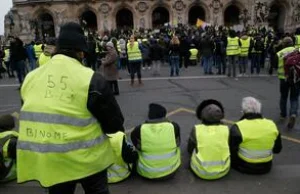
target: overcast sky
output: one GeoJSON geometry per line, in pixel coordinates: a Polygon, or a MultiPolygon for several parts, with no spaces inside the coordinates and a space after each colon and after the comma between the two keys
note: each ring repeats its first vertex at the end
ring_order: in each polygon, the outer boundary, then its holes
{"type": "Polygon", "coordinates": [[[0,6],[0,35],[3,35],[4,33],[4,17],[10,9],[12,6],[12,0],[0,0],[1,1],[0,6]]]}

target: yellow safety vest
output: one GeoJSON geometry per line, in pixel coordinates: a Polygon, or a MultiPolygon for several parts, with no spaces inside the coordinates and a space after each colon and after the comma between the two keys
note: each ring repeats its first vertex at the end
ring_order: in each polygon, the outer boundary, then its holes
{"type": "Polygon", "coordinates": [[[114,154],[108,139],[101,129],[101,125],[93,116],[87,108],[88,93],[89,87],[94,71],[85,67],[75,59],[62,55],[54,55],[48,64],[41,67],[27,75],[21,89],[21,95],[24,102],[22,107],[20,116],[19,137],[17,152],[17,162],[18,166],[17,171],[19,183],[37,179],[43,187],[49,187],[57,184],[81,179],[95,174],[102,171],[110,166],[114,160],[114,154]]]}
{"type": "Polygon", "coordinates": [[[107,173],[108,179],[108,183],[117,183],[124,180],[130,176],[131,172],[129,168],[129,166],[132,167],[131,163],[130,165],[125,162],[122,157],[122,152],[123,140],[126,135],[122,132],[116,132],[118,133],[108,135],[111,145],[116,156],[116,158],[113,165],[109,167],[107,173]]]}
{"type": "Polygon", "coordinates": [[[283,49],[277,53],[278,59],[278,68],[277,72],[279,80],[280,79],[285,79],[284,64],[284,57],[293,52],[294,50],[295,52],[295,47],[288,47],[283,49]]]}
{"type": "Polygon", "coordinates": [[[180,149],[176,144],[176,140],[174,130],[174,126],[169,122],[163,122],[161,123],[146,123],[141,126],[141,149],[138,153],[139,157],[137,167],[137,172],[143,177],[151,179],[159,178],[164,177],[171,174],[177,170],[181,164],[180,149]]]}
{"type": "Polygon", "coordinates": [[[42,46],[44,45],[41,44],[39,45],[34,45],[34,49],[36,57],[39,58],[39,56],[43,53],[42,46]]]}
{"type": "Polygon", "coordinates": [[[214,125],[210,126],[204,125],[195,125],[196,131],[197,148],[193,152],[190,164],[192,171],[199,177],[203,179],[210,180],[218,179],[224,176],[229,172],[230,168],[230,162],[229,137],[229,130],[227,126],[223,125],[214,125]]]}
{"type": "Polygon", "coordinates": [[[246,40],[242,39],[240,39],[242,47],[241,45],[241,51],[240,56],[248,56],[249,49],[250,45],[251,38],[249,36],[246,40]]]}
{"type": "Polygon", "coordinates": [[[8,157],[8,146],[11,138],[14,137],[18,137],[18,133],[15,131],[8,131],[0,133],[0,149],[2,149],[1,151],[3,154],[5,168],[9,168],[9,170],[3,179],[0,179],[0,182],[8,182],[16,179],[17,177],[16,161],[8,157]]]}
{"type": "Polygon", "coordinates": [[[52,56],[48,56],[43,53],[42,53],[39,58],[38,61],[39,67],[44,65],[45,64],[49,61],[50,61],[51,57],[52,56]]]}
{"type": "Polygon", "coordinates": [[[189,50],[191,54],[189,60],[197,60],[198,52],[198,50],[194,48],[189,50]]]}
{"type": "Polygon", "coordinates": [[[4,62],[8,62],[10,57],[10,50],[9,49],[5,49],[5,53],[4,62]]]}
{"type": "Polygon", "coordinates": [[[296,48],[300,48],[300,35],[296,35],[295,38],[296,42],[295,40],[295,46],[296,48]]]}
{"type": "Polygon", "coordinates": [[[271,161],[273,158],[273,154],[272,150],[274,146],[275,141],[279,133],[277,129],[276,125],[273,121],[266,119],[257,119],[251,120],[245,119],[236,123],[241,133],[243,141],[239,146],[238,156],[243,160],[249,163],[265,163],[271,161]]]}
{"type": "Polygon", "coordinates": [[[139,48],[139,44],[138,42],[134,42],[134,44],[131,48],[130,43],[127,44],[127,49],[128,59],[129,61],[142,60],[142,56],[141,52],[139,48]]]}
{"type": "Polygon", "coordinates": [[[228,37],[227,40],[227,45],[226,52],[227,56],[235,55],[239,55],[240,53],[239,39],[238,37],[232,38],[228,37]]]}

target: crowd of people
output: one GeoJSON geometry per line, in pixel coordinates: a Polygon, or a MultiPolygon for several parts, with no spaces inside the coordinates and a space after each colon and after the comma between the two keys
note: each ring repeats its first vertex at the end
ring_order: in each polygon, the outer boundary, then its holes
{"type": "MultiPolygon", "coordinates": [[[[181,165],[181,144],[180,125],[166,119],[167,111],[162,105],[152,103],[149,107],[148,120],[135,128],[130,134],[132,145],[128,143],[124,130],[124,118],[115,96],[119,94],[118,81],[118,69],[124,69],[130,74],[132,87],[137,73],[138,84],[142,85],[142,68],[153,69],[154,75],[159,75],[161,62],[170,63],[170,76],[180,76],[180,68],[186,68],[194,64],[203,66],[205,74],[212,74],[215,66],[218,74],[226,74],[236,78],[236,69],[239,65],[241,74],[247,73],[249,56],[251,59],[250,73],[260,73],[260,68],[265,68],[264,63],[266,56],[272,57],[269,73],[273,73],[273,68],[277,68],[281,91],[280,109],[282,118],[287,117],[287,100],[289,92],[291,102],[289,128],[293,128],[298,110],[299,82],[291,83],[285,71],[284,57],[298,49],[300,42],[300,35],[280,34],[276,35],[271,31],[261,30],[254,32],[247,31],[239,33],[232,30],[208,28],[204,30],[163,29],[157,34],[135,32],[129,36],[102,37],[101,43],[91,35],[86,38],[80,24],[70,22],[62,26],[55,45],[53,40],[48,40],[47,44],[31,44],[24,47],[22,41],[16,37],[12,39],[8,53],[2,55],[9,76],[13,76],[14,72],[10,71],[11,67],[16,71],[21,86],[20,91],[22,102],[18,132],[14,131],[14,119],[8,115],[0,118],[0,147],[0,179],[5,181],[17,178],[19,183],[35,180],[48,189],[50,194],[73,193],[79,182],[87,194],[109,194],[107,182],[114,183],[126,180],[134,170],[143,178],[159,180],[172,178],[181,165]],[[28,60],[30,69],[26,68],[25,60],[28,60]],[[99,75],[99,66],[105,76],[99,75]]],[[[242,173],[259,174],[269,173],[272,166],[273,153],[279,153],[282,148],[280,134],[275,123],[263,117],[261,112],[262,106],[258,100],[252,97],[242,99],[242,118],[230,128],[222,123],[225,113],[223,105],[218,101],[211,99],[203,101],[196,109],[196,117],[203,122],[193,128],[188,141],[188,151],[190,155],[190,170],[201,179],[212,180],[221,178],[228,174],[231,166],[242,173]]]]}

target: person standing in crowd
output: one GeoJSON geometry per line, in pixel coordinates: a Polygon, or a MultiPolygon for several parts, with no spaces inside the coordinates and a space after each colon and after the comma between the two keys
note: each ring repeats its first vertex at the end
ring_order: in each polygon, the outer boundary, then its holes
{"type": "Polygon", "coordinates": [[[203,37],[200,44],[200,52],[202,57],[202,61],[204,69],[204,74],[207,75],[211,75],[213,74],[212,70],[213,62],[213,58],[214,44],[212,40],[210,35],[207,32],[203,37]]]}
{"type": "Polygon", "coordinates": [[[264,47],[264,40],[261,34],[256,34],[250,46],[251,56],[251,76],[254,72],[254,69],[256,69],[256,73],[258,74],[260,73],[261,63],[261,57],[263,57],[264,47]]]}
{"type": "Polygon", "coordinates": [[[264,174],[270,171],[272,167],[273,153],[278,154],[282,150],[281,136],[279,132],[275,123],[271,120],[264,118],[261,113],[261,103],[256,99],[252,97],[247,97],[242,100],[242,111],[243,115],[241,119],[236,124],[231,127],[230,132],[230,141],[231,159],[232,167],[237,170],[243,173],[252,174],[264,174]]]}
{"type": "Polygon", "coordinates": [[[153,71],[153,75],[155,76],[160,75],[160,68],[164,53],[163,52],[163,48],[158,44],[157,40],[153,39],[152,40],[150,48],[150,58],[152,62],[153,71]]]}
{"type": "Polygon", "coordinates": [[[114,97],[108,84],[101,75],[86,67],[81,63],[84,56],[84,52],[88,52],[88,48],[84,33],[80,25],[73,22],[65,24],[61,27],[57,42],[57,52],[47,64],[27,75],[21,90],[21,96],[23,103],[20,114],[19,135],[17,151],[17,171],[18,183],[36,180],[44,187],[48,189],[49,194],[74,193],[77,183],[80,183],[87,194],[109,194],[106,169],[115,162],[112,148],[106,134],[111,134],[120,131],[124,131],[123,123],[124,119],[118,104],[114,97]]]}
{"type": "Polygon", "coordinates": [[[285,74],[284,65],[284,57],[296,50],[295,49],[292,38],[288,37],[285,37],[282,42],[284,48],[280,51],[277,54],[277,56],[276,60],[278,65],[278,77],[280,81],[280,115],[283,120],[287,117],[287,104],[288,96],[290,96],[290,109],[289,114],[290,118],[289,119],[288,128],[291,129],[294,127],[298,113],[299,99],[299,94],[300,84],[299,82],[294,84],[289,82],[286,78],[285,74]]]}
{"type": "Polygon", "coordinates": [[[241,75],[244,76],[246,73],[248,67],[249,51],[251,40],[251,38],[246,34],[248,33],[244,32],[240,39],[241,45],[241,50],[239,64],[239,70],[241,75]]]}
{"type": "Polygon", "coordinates": [[[230,162],[229,139],[229,130],[227,126],[222,124],[221,121],[224,117],[224,109],[221,103],[215,100],[210,99],[202,102],[197,108],[196,113],[198,119],[202,120],[202,124],[196,125],[192,131],[188,143],[188,151],[191,156],[190,167],[194,174],[202,179],[211,180],[219,179],[227,175],[230,169],[230,162]]]}
{"type": "Polygon", "coordinates": [[[34,49],[34,44],[33,40],[30,44],[26,45],[26,50],[28,58],[30,69],[31,71],[35,69],[37,67],[36,60],[37,62],[34,49]]]}
{"type": "Polygon", "coordinates": [[[166,119],[167,110],[162,106],[158,104],[153,103],[149,105],[148,121],[143,124],[136,127],[131,134],[131,139],[133,144],[138,151],[139,158],[137,164],[137,173],[141,176],[148,179],[167,179],[172,177],[176,172],[181,165],[180,146],[180,130],[179,126],[175,122],[171,122],[166,119]]]}
{"type": "Polygon", "coordinates": [[[109,139],[110,142],[116,157],[115,158],[114,164],[108,168],[107,177],[108,175],[108,183],[117,183],[123,181],[128,178],[133,170],[133,167],[138,159],[138,155],[133,146],[127,141],[126,134],[123,132],[116,132],[118,133],[110,134],[108,135],[109,139]]]}
{"type": "Polygon", "coordinates": [[[170,74],[171,78],[174,74],[175,72],[176,76],[179,76],[179,72],[180,54],[180,43],[179,38],[175,35],[173,35],[172,40],[171,38],[169,49],[170,67],[171,67],[170,74]]]}
{"type": "Polygon", "coordinates": [[[16,149],[18,134],[15,130],[14,132],[15,124],[14,117],[11,115],[4,115],[0,116],[0,183],[3,183],[15,180],[17,178],[16,159],[16,149]]]}
{"type": "Polygon", "coordinates": [[[107,42],[106,45],[107,52],[105,58],[104,57],[101,61],[103,69],[104,75],[104,77],[108,82],[110,86],[112,91],[113,91],[114,95],[119,95],[118,79],[118,75],[117,62],[118,55],[114,46],[112,42],[107,42]]]}
{"type": "Polygon", "coordinates": [[[297,28],[295,34],[294,38],[295,48],[300,48],[300,28],[297,28]]]}
{"type": "Polygon", "coordinates": [[[122,37],[119,41],[119,51],[120,65],[122,69],[126,69],[127,68],[129,74],[130,72],[129,73],[128,61],[127,52],[126,48],[127,50],[126,42],[122,37]]]}
{"type": "Polygon", "coordinates": [[[15,39],[11,42],[10,49],[10,61],[13,68],[17,73],[18,80],[20,85],[22,85],[24,79],[26,74],[25,73],[25,61],[27,57],[26,49],[24,48],[23,43],[20,38],[13,38],[15,39]]]}
{"type": "Polygon", "coordinates": [[[181,57],[180,62],[180,69],[183,66],[182,63],[183,62],[185,68],[187,69],[189,65],[189,60],[190,54],[189,50],[190,48],[190,44],[188,38],[184,33],[181,37],[180,42],[181,57]]]}
{"type": "Polygon", "coordinates": [[[38,42],[34,43],[34,47],[33,45],[36,59],[37,60],[43,52],[44,46],[42,43],[43,42],[37,41],[38,42]]]}
{"type": "Polygon", "coordinates": [[[6,47],[4,47],[4,51],[5,55],[3,59],[5,65],[7,69],[7,73],[9,77],[9,78],[13,78],[15,77],[13,69],[11,64],[10,57],[10,47],[8,46],[6,47]]]}
{"type": "Polygon", "coordinates": [[[44,48],[43,52],[38,59],[37,63],[38,67],[40,67],[46,64],[52,57],[52,56],[55,52],[55,39],[51,39],[53,40],[48,40],[48,41],[44,48]]]}
{"type": "Polygon", "coordinates": [[[127,51],[129,67],[131,77],[131,81],[130,85],[133,86],[134,84],[135,73],[137,73],[137,74],[139,85],[143,85],[142,80],[141,70],[142,56],[139,43],[136,41],[134,35],[132,35],[128,44],[127,45],[127,51]]]}
{"type": "Polygon", "coordinates": [[[143,68],[141,69],[145,70],[147,67],[149,71],[151,68],[150,50],[150,46],[148,41],[147,39],[143,39],[142,41],[141,48],[142,56],[143,64],[143,68]]]}
{"type": "Polygon", "coordinates": [[[95,71],[96,71],[97,56],[96,53],[96,46],[97,46],[95,41],[92,35],[90,34],[89,33],[87,40],[88,48],[88,52],[86,54],[86,60],[87,66],[91,68],[95,71]]]}
{"type": "Polygon", "coordinates": [[[214,41],[215,47],[214,45],[215,51],[214,49],[215,59],[216,66],[218,69],[218,75],[225,75],[226,73],[226,60],[225,62],[226,49],[225,44],[220,34],[218,34],[215,39],[214,41]]]}
{"type": "Polygon", "coordinates": [[[226,47],[227,62],[228,72],[228,77],[231,77],[231,74],[237,81],[236,74],[236,66],[238,62],[238,58],[240,54],[240,50],[241,44],[238,37],[237,38],[236,33],[234,30],[230,30],[229,33],[229,37],[227,38],[227,42],[225,43],[226,47]]]}

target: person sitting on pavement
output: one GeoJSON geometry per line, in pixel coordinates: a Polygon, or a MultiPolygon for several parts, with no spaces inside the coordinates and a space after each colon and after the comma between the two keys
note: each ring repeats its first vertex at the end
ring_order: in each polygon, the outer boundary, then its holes
{"type": "Polygon", "coordinates": [[[202,102],[197,108],[196,113],[198,119],[202,120],[202,124],[196,125],[192,131],[188,143],[188,151],[191,156],[190,167],[194,174],[202,179],[211,180],[219,179],[227,175],[230,169],[230,161],[229,138],[229,130],[228,126],[222,124],[221,121],[224,117],[224,109],[221,103],[213,99],[209,99],[202,102]]]}
{"type": "Polygon", "coordinates": [[[252,174],[263,174],[268,173],[271,169],[272,165],[273,153],[280,153],[281,149],[282,149],[281,136],[277,128],[275,123],[271,120],[267,119],[262,116],[261,109],[261,103],[256,99],[252,97],[247,97],[242,100],[242,109],[243,115],[241,119],[236,124],[231,127],[230,132],[230,143],[231,157],[232,167],[237,170],[243,173],[252,174]]]}
{"type": "Polygon", "coordinates": [[[0,183],[3,183],[15,180],[17,178],[16,163],[16,149],[18,134],[17,132],[12,130],[15,128],[15,124],[14,119],[12,115],[2,115],[4,116],[0,116],[0,183]]]}
{"type": "Polygon", "coordinates": [[[174,122],[171,122],[166,119],[167,110],[161,105],[152,103],[149,106],[148,120],[144,123],[136,127],[131,134],[131,138],[132,142],[138,151],[139,158],[137,164],[137,173],[141,176],[148,179],[167,179],[172,177],[181,165],[180,146],[180,129],[179,125],[174,122]]]}
{"type": "Polygon", "coordinates": [[[110,142],[116,157],[115,156],[115,161],[113,165],[109,167],[107,173],[108,179],[108,183],[117,183],[123,181],[128,178],[130,177],[133,167],[132,163],[133,164],[137,161],[138,157],[138,155],[131,144],[126,140],[126,134],[123,132],[119,132],[112,134],[108,134],[110,142]]]}

